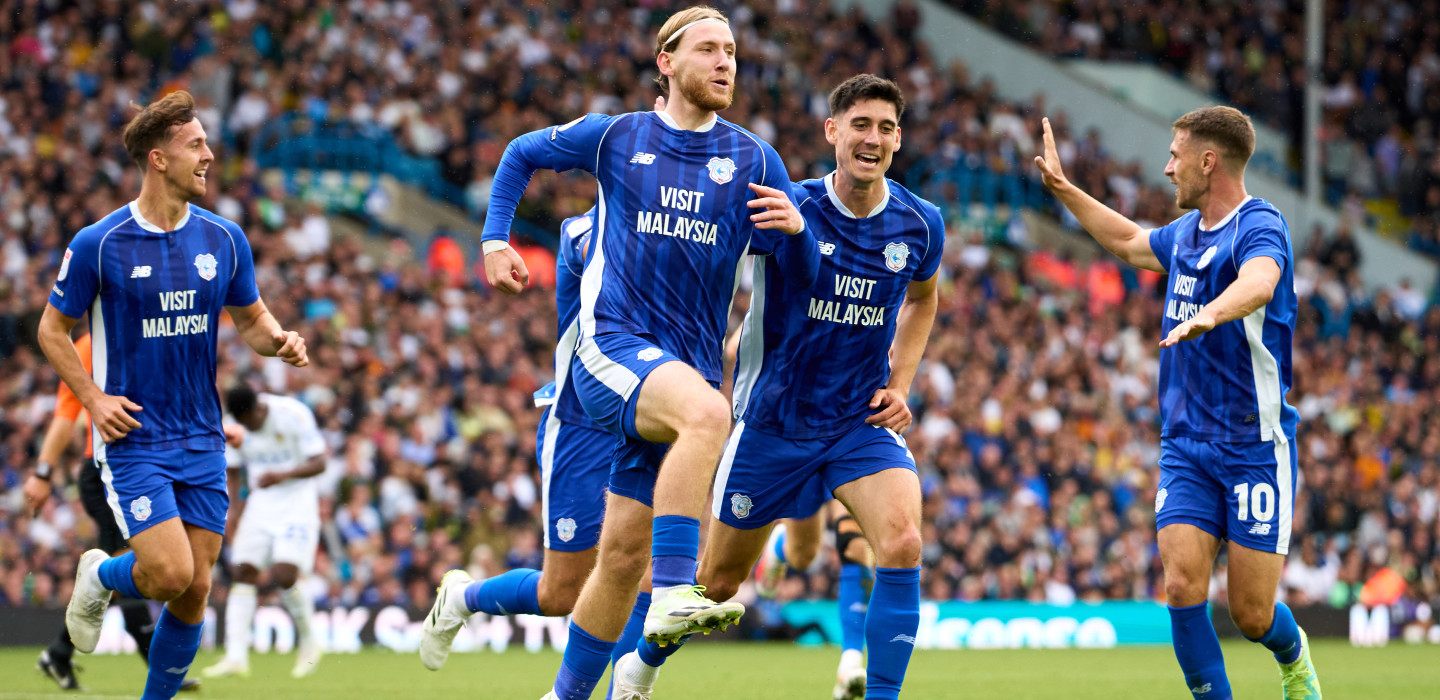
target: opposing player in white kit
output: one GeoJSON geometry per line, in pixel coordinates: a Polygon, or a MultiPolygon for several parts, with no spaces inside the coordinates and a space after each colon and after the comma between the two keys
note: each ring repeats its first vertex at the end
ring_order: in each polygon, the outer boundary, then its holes
{"type": "Polygon", "coordinates": [[[299,650],[292,675],[298,678],[314,672],[323,652],[312,630],[313,602],[298,584],[301,576],[312,573],[320,531],[319,494],[313,477],[323,472],[326,446],[310,408],[294,398],[258,393],[241,383],[226,395],[226,411],[247,430],[238,448],[227,448],[227,463],[231,470],[231,518],[240,517],[230,552],[235,575],[226,606],[226,655],[220,662],[202,671],[207,678],[249,674],[248,654],[257,599],[257,584],[261,570],[269,567],[271,580],[280,588],[283,604],[294,620],[299,650]],[[243,501],[237,498],[238,479],[233,475],[243,466],[248,475],[249,496],[243,501]]]}

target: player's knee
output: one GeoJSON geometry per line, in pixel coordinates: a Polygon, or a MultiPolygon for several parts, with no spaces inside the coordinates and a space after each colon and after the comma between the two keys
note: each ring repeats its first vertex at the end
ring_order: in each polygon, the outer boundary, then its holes
{"type": "Polygon", "coordinates": [[[706,435],[720,442],[724,441],[729,436],[731,414],[729,404],[719,392],[711,392],[698,397],[687,405],[683,413],[680,429],[695,435],[706,435]]]}
{"type": "Polygon", "coordinates": [[[1269,630],[1273,622],[1273,607],[1268,609],[1258,605],[1244,604],[1237,604],[1230,607],[1230,616],[1232,621],[1242,634],[1251,639],[1257,639],[1264,636],[1269,630]]]}
{"type": "Polygon", "coordinates": [[[880,565],[889,568],[908,568],[919,566],[922,554],[923,542],[918,527],[909,524],[886,535],[879,544],[877,556],[880,565]]]}
{"type": "Polygon", "coordinates": [[[272,572],[272,577],[275,585],[283,589],[288,589],[296,585],[298,578],[298,572],[293,569],[277,569],[272,572]]]}
{"type": "Polygon", "coordinates": [[[649,562],[650,551],[648,542],[643,542],[636,539],[608,542],[601,548],[598,565],[611,576],[621,574],[629,576],[632,572],[637,580],[642,576],[649,562]]]}
{"type": "Polygon", "coordinates": [[[541,577],[540,584],[537,590],[537,596],[541,613],[546,616],[557,617],[568,615],[573,612],[583,583],[583,578],[578,584],[564,585],[555,585],[546,583],[551,577],[547,574],[541,577]]]}
{"type": "Polygon", "coordinates": [[[166,603],[180,597],[191,587],[194,577],[193,564],[187,561],[178,560],[174,562],[166,562],[153,567],[147,567],[145,578],[147,584],[144,591],[149,598],[166,603]]]}
{"type": "Polygon", "coordinates": [[[786,538],[785,555],[787,564],[792,568],[798,570],[805,570],[810,566],[818,554],[820,545],[819,541],[808,538],[786,538]]]}
{"type": "Polygon", "coordinates": [[[1166,571],[1165,576],[1165,590],[1168,603],[1173,607],[1187,607],[1205,602],[1208,596],[1208,580],[1189,576],[1183,572],[1175,571],[1166,571]]]}

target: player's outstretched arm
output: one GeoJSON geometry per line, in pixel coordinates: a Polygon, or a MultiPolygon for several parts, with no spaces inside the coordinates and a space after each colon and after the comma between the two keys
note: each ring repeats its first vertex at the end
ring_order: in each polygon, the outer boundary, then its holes
{"type": "Polygon", "coordinates": [[[297,367],[308,366],[308,355],[304,340],[296,331],[284,331],[265,305],[263,300],[257,300],[248,306],[230,306],[226,307],[235,323],[238,333],[257,354],[269,357],[278,357],[287,363],[297,367]]]}
{"type": "Polygon", "coordinates": [[[1136,267],[1162,273],[1166,271],[1150,247],[1149,231],[1095,199],[1069,181],[1064,174],[1049,121],[1047,117],[1042,120],[1044,150],[1043,155],[1035,157],[1034,162],[1041,171],[1043,182],[1070,211],[1093,238],[1108,250],[1124,261],[1136,267]]]}
{"type": "Polygon", "coordinates": [[[284,472],[271,472],[261,475],[258,481],[260,486],[265,488],[294,479],[301,479],[315,476],[325,472],[325,460],[323,455],[318,455],[310,458],[302,465],[292,470],[284,472]]]}
{"type": "Polygon", "coordinates": [[[92,421],[106,443],[123,437],[142,424],[129,414],[140,411],[141,407],[122,396],[108,396],[89,376],[70,337],[70,332],[78,319],[67,316],[52,304],[47,306],[42,315],[37,334],[42,351],[63,382],[70,387],[85,408],[90,412],[92,421]]]}
{"type": "Polygon", "coordinates": [[[1241,266],[1236,279],[1220,295],[1200,309],[1192,318],[1176,326],[1160,343],[1161,348],[1173,346],[1180,342],[1197,338],[1220,324],[1243,318],[1269,303],[1280,280],[1282,271],[1276,260],[1267,256],[1254,257],[1241,266]]]}
{"type": "Polygon", "coordinates": [[[899,433],[905,432],[911,424],[912,416],[907,404],[910,388],[923,355],[938,307],[938,275],[932,275],[928,280],[911,281],[907,287],[906,298],[902,303],[896,323],[896,334],[890,351],[891,375],[886,387],[877,391],[870,402],[870,408],[878,411],[867,418],[868,423],[891,429],[899,433]]]}

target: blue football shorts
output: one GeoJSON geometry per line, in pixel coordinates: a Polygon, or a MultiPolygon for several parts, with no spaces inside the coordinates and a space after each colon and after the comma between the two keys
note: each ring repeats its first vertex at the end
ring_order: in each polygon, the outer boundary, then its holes
{"type": "Polygon", "coordinates": [[[1278,436],[1275,441],[1239,443],[1201,441],[1184,437],[1162,438],[1160,464],[1161,476],[1155,504],[1157,529],[1173,524],[1190,524],[1214,536],[1254,550],[1287,554],[1291,532],[1297,464],[1293,436],[1278,436]]]}

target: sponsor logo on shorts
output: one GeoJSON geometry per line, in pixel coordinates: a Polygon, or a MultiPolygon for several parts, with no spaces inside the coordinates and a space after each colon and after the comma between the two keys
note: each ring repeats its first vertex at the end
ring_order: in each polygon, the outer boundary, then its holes
{"type": "Polygon", "coordinates": [[[637,358],[642,361],[648,362],[653,361],[659,358],[663,355],[663,351],[656,347],[649,347],[642,350],[637,353],[637,358]]]}
{"type": "Polygon", "coordinates": [[[556,521],[556,529],[559,539],[564,542],[570,542],[574,537],[578,526],[573,518],[561,518],[556,521]]]}
{"type": "Polygon", "coordinates": [[[1159,513],[1163,506],[1168,494],[1166,489],[1162,488],[1156,493],[1155,512],[1159,513]]]}
{"type": "Polygon", "coordinates": [[[750,514],[753,508],[753,500],[747,495],[737,493],[732,495],[730,499],[732,512],[736,518],[743,519],[747,518],[750,514]]]}
{"type": "Polygon", "coordinates": [[[130,508],[133,517],[138,521],[146,521],[152,512],[150,498],[143,496],[131,501],[130,508]]]}
{"type": "Polygon", "coordinates": [[[1268,536],[1271,530],[1271,523],[1256,523],[1250,528],[1249,533],[1253,535],[1268,536]]]}

